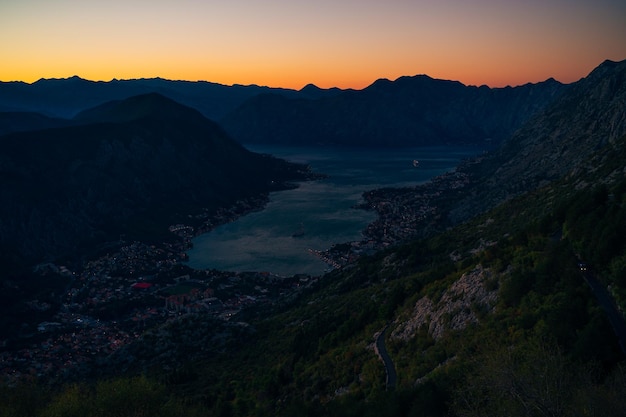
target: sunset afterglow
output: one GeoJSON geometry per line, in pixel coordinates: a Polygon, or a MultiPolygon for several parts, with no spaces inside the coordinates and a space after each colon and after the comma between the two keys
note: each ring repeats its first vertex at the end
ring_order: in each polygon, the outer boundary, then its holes
{"type": "Polygon", "coordinates": [[[92,80],[102,80],[159,77],[170,79],[203,80],[226,84],[255,84],[279,87],[300,88],[310,82],[322,87],[363,88],[379,78],[393,79],[404,75],[427,74],[435,78],[452,79],[471,85],[506,86],[542,81],[552,76],[562,82],[573,82],[584,76],[605,59],[621,60],[626,58],[626,2],[618,0],[478,1],[395,0],[386,2],[367,0],[322,0],[315,2],[294,0],[175,1],[158,0],[60,1],[25,0],[0,2],[0,80],[33,82],[41,78],[63,78],[75,75],[92,80]]]}

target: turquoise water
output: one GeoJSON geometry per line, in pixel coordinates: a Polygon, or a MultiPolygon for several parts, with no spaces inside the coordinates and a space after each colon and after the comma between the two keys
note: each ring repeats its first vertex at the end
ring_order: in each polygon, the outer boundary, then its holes
{"type": "Polygon", "coordinates": [[[265,271],[284,276],[289,276],[299,273],[319,275],[328,270],[328,265],[310,253],[308,249],[325,250],[337,243],[361,240],[363,229],[376,218],[376,213],[352,208],[362,200],[362,192],[376,188],[409,186],[422,183],[457,166],[460,160],[478,154],[481,149],[466,147],[431,147],[407,149],[391,149],[311,148],[276,146],[248,146],[251,151],[270,154],[295,162],[310,164],[314,171],[328,175],[326,179],[301,183],[297,189],[272,193],[265,209],[244,216],[233,222],[221,226],[193,240],[193,248],[188,252],[189,258],[188,266],[198,269],[214,269],[236,271],[265,271]],[[413,160],[419,161],[418,167],[414,166],[413,160]]]}

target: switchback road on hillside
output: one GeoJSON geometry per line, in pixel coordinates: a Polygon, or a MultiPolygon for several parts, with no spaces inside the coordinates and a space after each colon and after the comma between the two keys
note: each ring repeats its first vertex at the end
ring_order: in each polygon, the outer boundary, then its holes
{"type": "Polygon", "coordinates": [[[623,353],[626,354],[626,321],[618,308],[609,292],[597,279],[594,274],[585,267],[581,267],[582,275],[600,304],[607,314],[610,323],[619,340],[619,344],[623,353]]]}
{"type": "Polygon", "coordinates": [[[381,332],[377,337],[375,343],[375,350],[377,354],[383,362],[385,367],[387,377],[386,380],[386,384],[387,390],[391,390],[395,389],[397,378],[396,370],[393,362],[386,349],[385,342],[385,337],[388,326],[388,324],[381,332]]]}

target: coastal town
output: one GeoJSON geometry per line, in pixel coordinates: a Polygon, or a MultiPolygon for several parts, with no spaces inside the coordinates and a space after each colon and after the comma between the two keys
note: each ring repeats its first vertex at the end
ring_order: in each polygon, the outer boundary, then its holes
{"type": "MultiPolygon", "coordinates": [[[[263,309],[276,307],[295,298],[303,291],[316,285],[320,278],[303,274],[285,277],[262,271],[236,272],[191,269],[185,265],[186,252],[191,246],[191,238],[233,220],[244,214],[262,208],[266,201],[260,198],[240,202],[229,209],[221,210],[197,228],[184,224],[171,225],[169,231],[176,237],[172,241],[155,244],[120,241],[110,245],[103,253],[77,266],[70,267],[54,263],[38,265],[35,271],[42,279],[59,280],[64,283],[62,293],[31,299],[26,306],[32,319],[30,323],[24,323],[15,338],[0,340],[0,376],[10,385],[29,377],[51,381],[82,377],[111,364],[142,360],[129,352],[157,329],[194,317],[210,318],[223,335],[225,326],[234,329],[247,328],[246,314],[256,314],[263,309]]],[[[374,190],[365,194],[363,209],[376,210],[379,218],[367,227],[360,241],[335,244],[325,251],[309,251],[329,265],[329,269],[339,269],[356,262],[360,257],[414,237],[418,229],[437,219],[439,209],[432,202],[437,195],[447,190],[465,187],[469,181],[467,175],[452,171],[419,188],[374,190]]]]}
{"type": "Polygon", "coordinates": [[[1,375],[9,384],[22,378],[65,379],[91,372],[94,367],[100,366],[119,349],[136,341],[148,330],[187,315],[205,315],[224,322],[235,321],[238,314],[247,308],[262,305],[270,306],[316,283],[316,278],[306,276],[279,277],[266,272],[235,273],[211,270],[201,271],[192,270],[183,264],[184,257],[178,246],[162,247],[134,242],[122,245],[118,250],[91,261],[79,272],[54,264],[41,265],[38,270],[43,276],[62,276],[70,282],[59,306],[39,300],[32,300],[27,304],[42,315],[48,312],[50,318],[36,324],[36,328],[24,328],[17,340],[3,340],[0,355],[1,375]]]}

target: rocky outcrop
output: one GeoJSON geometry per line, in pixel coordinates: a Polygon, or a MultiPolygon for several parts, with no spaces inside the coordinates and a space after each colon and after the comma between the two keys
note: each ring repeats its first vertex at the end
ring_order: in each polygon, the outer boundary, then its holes
{"type": "Polygon", "coordinates": [[[414,336],[422,326],[427,326],[429,335],[436,340],[440,339],[447,331],[457,331],[462,330],[471,324],[479,322],[479,315],[488,313],[492,310],[497,298],[497,290],[493,284],[494,276],[492,271],[477,265],[473,270],[464,274],[446,290],[437,302],[427,297],[423,297],[417,301],[409,318],[399,321],[391,335],[391,339],[407,340],[414,336]]]}

